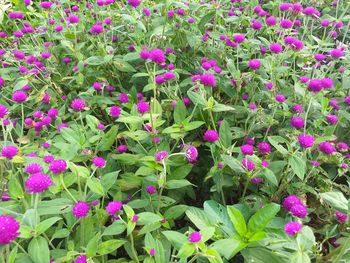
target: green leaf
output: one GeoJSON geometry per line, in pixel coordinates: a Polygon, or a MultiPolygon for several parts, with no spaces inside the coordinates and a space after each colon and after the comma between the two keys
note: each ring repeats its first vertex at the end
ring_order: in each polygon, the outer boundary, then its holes
{"type": "Polygon", "coordinates": [[[164,214],[164,218],[168,220],[172,219],[176,219],[183,215],[187,209],[189,207],[185,205],[176,205],[171,207],[167,210],[166,210],[164,214]]]}
{"type": "Polygon", "coordinates": [[[162,231],[161,233],[165,236],[176,249],[179,250],[183,244],[188,242],[187,238],[185,235],[175,231],[162,231]]]}
{"type": "Polygon", "coordinates": [[[188,180],[184,179],[179,179],[181,180],[170,180],[166,182],[166,188],[169,189],[175,189],[182,188],[187,186],[192,185],[188,180]]]}
{"type": "Polygon", "coordinates": [[[33,238],[29,244],[28,247],[28,253],[32,260],[36,263],[48,263],[50,260],[50,253],[49,249],[48,244],[45,238],[44,238],[40,236],[39,237],[33,238]]]}
{"type": "Polygon", "coordinates": [[[261,240],[265,238],[266,236],[266,232],[262,231],[259,231],[257,232],[252,236],[249,238],[249,242],[252,242],[261,240]]]}
{"type": "Polygon", "coordinates": [[[228,206],[227,208],[228,214],[236,230],[241,237],[244,237],[247,231],[246,223],[244,218],[240,211],[236,208],[233,206],[228,206]]]}
{"type": "Polygon", "coordinates": [[[88,178],[87,180],[87,184],[90,190],[95,193],[103,196],[104,194],[104,190],[102,185],[100,181],[96,178],[88,178]]]}
{"type": "Polygon", "coordinates": [[[204,124],[204,122],[200,121],[194,121],[187,124],[184,124],[184,130],[186,131],[190,131],[198,128],[204,124]]]}
{"type": "Polygon", "coordinates": [[[24,86],[28,84],[30,82],[26,79],[22,80],[21,80],[16,83],[13,89],[13,92],[19,90],[21,90],[24,86]]]}
{"type": "Polygon", "coordinates": [[[43,221],[36,226],[36,229],[37,235],[41,235],[43,233],[54,224],[59,220],[63,218],[60,217],[54,217],[47,219],[43,221]]]}
{"type": "Polygon", "coordinates": [[[120,234],[125,231],[126,227],[125,223],[123,221],[119,220],[115,221],[109,226],[105,229],[102,235],[116,235],[120,234]]]}
{"type": "Polygon", "coordinates": [[[299,178],[299,179],[303,180],[306,172],[306,160],[299,157],[300,156],[294,155],[289,158],[289,162],[288,162],[293,171],[299,178]]]}
{"type": "Polygon", "coordinates": [[[69,236],[70,235],[70,231],[68,229],[64,228],[63,229],[57,230],[52,237],[52,239],[60,238],[64,238],[69,236]]]}
{"type": "Polygon", "coordinates": [[[24,197],[24,193],[21,185],[18,180],[16,176],[11,176],[11,178],[8,183],[8,187],[10,196],[14,198],[15,199],[19,198],[23,198],[24,197]]]}
{"type": "Polygon", "coordinates": [[[182,258],[186,258],[192,255],[195,251],[195,246],[193,244],[189,243],[184,243],[186,244],[183,244],[179,251],[178,256],[178,257],[182,258]]]}
{"type": "Polygon", "coordinates": [[[174,112],[174,119],[176,124],[180,124],[181,122],[185,120],[188,113],[186,108],[183,102],[183,101],[179,100],[181,101],[177,101],[176,104],[174,112]]]}
{"type": "Polygon", "coordinates": [[[288,153],[288,152],[284,147],[279,144],[279,143],[284,142],[286,141],[281,137],[279,136],[270,136],[269,135],[268,140],[282,155],[287,155],[288,153]]]}
{"type": "Polygon", "coordinates": [[[248,223],[248,232],[252,235],[264,229],[265,227],[273,217],[277,214],[280,209],[280,205],[273,203],[271,203],[266,205],[262,208],[257,211],[250,219],[248,223]]]}
{"type": "Polygon", "coordinates": [[[98,254],[103,255],[109,254],[123,245],[124,245],[125,241],[121,240],[107,240],[109,241],[102,242],[102,243],[98,245],[97,252],[98,254]]]}
{"type": "Polygon", "coordinates": [[[98,248],[98,242],[100,238],[100,234],[99,233],[96,235],[91,239],[90,240],[87,245],[86,250],[86,254],[88,257],[92,257],[95,256],[98,248]]]}
{"type": "Polygon", "coordinates": [[[163,218],[160,216],[156,214],[149,212],[143,212],[138,214],[139,218],[138,222],[141,224],[149,224],[157,222],[160,222],[163,218]]]}
{"type": "Polygon", "coordinates": [[[278,186],[278,182],[276,177],[273,171],[267,168],[264,168],[263,173],[264,171],[264,176],[267,180],[268,181],[272,184],[276,186],[278,186]]]}
{"type": "Polygon", "coordinates": [[[222,154],[221,157],[224,163],[228,165],[231,169],[237,173],[244,173],[244,169],[243,169],[241,164],[238,160],[231,156],[222,154]]]}
{"type": "Polygon", "coordinates": [[[12,249],[11,250],[11,251],[8,257],[8,259],[7,263],[14,263],[16,259],[18,248],[18,246],[16,246],[12,249]]]}
{"type": "Polygon", "coordinates": [[[208,218],[207,214],[201,209],[194,207],[189,207],[186,211],[186,215],[194,224],[198,229],[204,229],[210,226],[211,226],[210,221],[208,218]]]}
{"type": "Polygon", "coordinates": [[[226,120],[223,120],[220,126],[219,133],[220,137],[219,138],[222,144],[227,148],[229,148],[231,146],[232,138],[232,134],[230,128],[230,126],[226,120]]]}
{"type": "Polygon", "coordinates": [[[39,202],[38,207],[38,211],[39,215],[54,215],[66,213],[71,212],[72,205],[72,201],[68,199],[60,198],[56,199],[55,199],[48,201],[43,201],[39,202]]]}
{"type": "Polygon", "coordinates": [[[135,68],[134,68],[127,62],[123,60],[118,58],[114,58],[113,61],[113,63],[118,70],[122,72],[128,72],[126,73],[132,72],[136,72],[135,68]]]}
{"type": "Polygon", "coordinates": [[[230,259],[247,246],[249,244],[242,242],[244,241],[233,239],[220,239],[212,244],[212,247],[215,249],[223,256],[228,260],[230,259]]]}
{"type": "Polygon", "coordinates": [[[103,188],[106,192],[116,183],[120,170],[116,171],[114,171],[106,174],[102,176],[101,181],[101,185],[102,183],[103,188]]]}
{"type": "Polygon", "coordinates": [[[320,197],[331,206],[333,207],[333,208],[345,213],[347,212],[349,203],[350,203],[345,197],[343,193],[337,191],[333,191],[333,192],[320,193],[320,197]]]}
{"type": "Polygon", "coordinates": [[[28,209],[23,216],[22,223],[24,225],[31,227],[32,229],[36,229],[35,228],[40,221],[40,219],[39,215],[37,211],[33,209],[28,209]]]}
{"type": "Polygon", "coordinates": [[[86,115],[86,120],[87,124],[90,128],[91,130],[96,131],[97,131],[97,125],[101,122],[94,116],[90,115],[86,115]]]}
{"type": "Polygon", "coordinates": [[[118,132],[118,126],[113,126],[102,139],[97,148],[98,148],[99,151],[106,151],[110,149],[115,142],[116,141],[116,137],[118,132]]]}
{"type": "Polygon", "coordinates": [[[213,108],[213,112],[218,112],[231,111],[236,110],[232,107],[227,105],[216,103],[213,108]]]}
{"type": "Polygon", "coordinates": [[[63,128],[65,129],[61,129],[60,133],[63,138],[68,142],[76,145],[80,145],[81,139],[79,135],[79,132],[77,132],[69,128],[63,128]]]}
{"type": "Polygon", "coordinates": [[[104,58],[101,56],[94,56],[87,58],[85,61],[86,64],[91,65],[100,65],[105,63],[104,58]]]}
{"type": "Polygon", "coordinates": [[[208,13],[202,17],[198,24],[198,29],[202,31],[202,33],[205,29],[205,25],[215,16],[216,11],[213,11],[208,13]]]}

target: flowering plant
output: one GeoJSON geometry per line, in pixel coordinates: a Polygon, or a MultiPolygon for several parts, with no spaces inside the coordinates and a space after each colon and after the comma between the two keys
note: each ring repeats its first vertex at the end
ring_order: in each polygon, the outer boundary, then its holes
{"type": "Polygon", "coordinates": [[[0,262],[22,263],[74,262],[79,263],[91,262],[102,263],[135,262],[157,263],[174,262],[350,262],[349,216],[350,212],[349,142],[350,112],[350,55],[349,51],[350,5],[347,1],[271,1],[223,0],[219,1],[65,0],[47,1],[13,0],[0,6],[0,187],[0,262]]]}

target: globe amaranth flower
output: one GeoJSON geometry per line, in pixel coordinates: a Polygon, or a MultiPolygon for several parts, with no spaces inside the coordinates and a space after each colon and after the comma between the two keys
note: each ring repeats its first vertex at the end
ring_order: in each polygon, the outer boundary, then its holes
{"type": "Polygon", "coordinates": [[[122,103],[128,103],[129,101],[128,94],[126,93],[121,93],[119,96],[119,101],[122,103]]]}
{"type": "Polygon", "coordinates": [[[305,148],[309,148],[312,147],[315,141],[315,140],[314,136],[306,134],[302,134],[298,135],[298,141],[301,147],[307,149],[305,148]]]}
{"type": "Polygon", "coordinates": [[[69,16],[68,15],[67,21],[68,19],[69,23],[74,24],[79,23],[80,20],[78,16],[73,14],[69,16]]]}
{"type": "Polygon", "coordinates": [[[291,207],[290,211],[292,215],[298,217],[303,218],[307,216],[307,208],[302,204],[296,204],[291,207]]]}
{"type": "Polygon", "coordinates": [[[256,184],[254,185],[260,184],[264,182],[264,179],[259,177],[252,177],[254,178],[250,178],[252,179],[250,180],[252,184],[256,184]]]}
{"type": "Polygon", "coordinates": [[[29,193],[40,193],[46,191],[53,183],[51,177],[45,174],[39,173],[35,173],[28,177],[28,178],[25,182],[25,186],[27,189],[26,191],[29,193]]]}
{"type": "Polygon", "coordinates": [[[19,232],[20,225],[19,224],[14,217],[5,215],[1,215],[0,218],[0,243],[1,245],[5,244],[9,244],[13,241],[18,237],[20,233],[19,232]]]}
{"type": "Polygon", "coordinates": [[[117,147],[117,151],[120,153],[124,153],[127,152],[128,148],[127,145],[122,144],[117,147]]]}
{"type": "Polygon", "coordinates": [[[153,50],[149,52],[149,59],[153,62],[159,64],[161,64],[165,62],[165,55],[163,51],[164,50],[158,49],[153,49],[153,50]]]}
{"type": "Polygon", "coordinates": [[[74,263],[87,263],[87,257],[85,255],[81,255],[79,256],[75,259],[74,263]]]}
{"type": "Polygon", "coordinates": [[[113,215],[117,213],[121,210],[123,204],[121,203],[123,202],[115,201],[111,201],[111,203],[110,201],[106,207],[106,210],[109,215],[113,215]]]}
{"type": "Polygon", "coordinates": [[[155,160],[157,161],[161,161],[166,158],[169,154],[167,151],[160,151],[156,153],[155,156],[155,160]]]}
{"type": "Polygon", "coordinates": [[[245,155],[253,155],[254,151],[254,147],[248,144],[246,144],[240,147],[240,151],[245,155]]]}
{"type": "Polygon", "coordinates": [[[57,159],[52,161],[49,166],[49,170],[54,174],[59,174],[65,172],[67,168],[67,164],[65,160],[61,159],[57,159]]]}
{"type": "Polygon", "coordinates": [[[128,0],[128,4],[133,7],[135,8],[139,6],[141,1],[142,0],[128,0]]]}
{"type": "Polygon", "coordinates": [[[102,168],[105,167],[106,163],[106,161],[101,157],[94,157],[92,161],[93,165],[98,168],[102,168]]]}
{"type": "Polygon", "coordinates": [[[219,133],[217,131],[213,130],[207,130],[204,134],[203,139],[205,140],[203,141],[213,142],[217,141],[219,138],[219,133]]]}
{"type": "Polygon", "coordinates": [[[156,187],[151,185],[150,185],[146,187],[146,192],[151,195],[155,194],[156,192],[156,187]]]}
{"type": "Polygon", "coordinates": [[[343,142],[338,142],[340,143],[337,143],[336,147],[338,151],[343,153],[348,151],[349,147],[347,143],[343,142]]]}
{"type": "Polygon", "coordinates": [[[283,207],[286,211],[290,212],[291,208],[295,205],[302,205],[302,203],[299,197],[295,195],[290,195],[286,197],[283,201],[282,205],[283,207]]]}
{"type": "Polygon", "coordinates": [[[276,101],[281,102],[279,103],[283,103],[286,99],[285,96],[281,94],[277,94],[275,97],[276,101]]]}
{"type": "Polygon", "coordinates": [[[261,67],[261,63],[259,59],[253,59],[248,62],[248,67],[253,70],[257,70],[261,67]]]}
{"type": "Polygon", "coordinates": [[[286,224],[284,228],[285,233],[289,235],[294,235],[301,231],[302,229],[302,225],[300,223],[296,222],[290,222],[286,224]]]}
{"type": "Polygon", "coordinates": [[[119,118],[119,117],[121,113],[121,108],[118,106],[112,106],[110,109],[110,116],[113,118],[119,118]]]}
{"type": "Polygon", "coordinates": [[[137,103],[137,108],[138,112],[142,114],[148,112],[150,108],[150,107],[149,103],[145,102],[141,102],[143,101],[137,103]]]}
{"type": "Polygon", "coordinates": [[[185,145],[185,154],[187,155],[185,155],[187,159],[190,163],[192,163],[196,161],[198,157],[198,152],[197,148],[191,145],[185,145]]]}
{"type": "Polygon", "coordinates": [[[155,256],[156,252],[154,248],[152,248],[149,250],[149,254],[151,257],[155,256]]]}
{"type": "Polygon", "coordinates": [[[0,104],[0,119],[4,118],[8,113],[8,108],[4,105],[0,104]]]}
{"type": "Polygon", "coordinates": [[[318,145],[318,149],[323,153],[326,154],[332,154],[337,151],[336,150],[332,144],[328,142],[322,142],[318,145]]]}
{"type": "Polygon", "coordinates": [[[195,231],[191,233],[188,238],[188,241],[192,243],[197,243],[201,241],[202,237],[200,233],[201,232],[195,231]]]}
{"type": "Polygon", "coordinates": [[[78,219],[80,218],[84,218],[88,215],[90,208],[89,204],[87,202],[81,201],[76,203],[75,203],[72,209],[72,212],[74,216],[78,219]]]}
{"type": "Polygon", "coordinates": [[[244,158],[241,162],[242,167],[249,172],[254,170],[255,169],[255,165],[250,159],[246,158],[244,158]]]}
{"type": "Polygon", "coordinates": [[[337,124],[338,120],[337,116],[335,115],[328,115],[326,116],[326,120],[329,124],[333,125],[337,124]]]}
{"type": "Polygon", "coordinates": [[[340,49],[334,49],[330,51],[329,54],[331,57],[336,59],[341,57],[344,56],[344,52],[340,49]]]}
{"type": "Polygon", "coordinates": [[[200,76],[199,77],[200,83],[206,86],[215,87],[216,85],[216,81],[215,76],[210,73],[206,73],[200,76]]]}
{"type": "Polygon", "coordinates": [[[6,158],[11,159],[18,154],[19,151],[17,147],[15,146],[4,146],[1,151],[1,155],[6,158]]]}
{"type": "Polygon", "coordinates": [[[26,101],[28,97],[28,96],[24,91],[18,90],[16,91],[12,94],[12,100],[18,103],[21,103],[26,101]]]}
{"type": "Polygon", "coordinates": [[[344,98],[344,102],[349,106],[350,106],[350,96],[348,96],[344,98]]]}
{"type": "Polygon", "coordinates": [[[347,222],[348,218],[347,214],[343,213],[339,211],[336,211],[335,214],[336,219],[339,223],[343,224],[347,222]]]}
{"type": "Polygon", "coordinates": [[[267,155],[271,153],[271,147],[269,143],[267,142],[260,142],[258,145],[258,152],[262,155],[267,155]]]}
{"type": "Polygon", "coordinates": [[[272,53],[276,53],[277,54],[282,52],[283,50],[282,46],[280,44],[276,43],[271,43],[269,47],[269,48],[272,53]]]}
{"type": "Polygon", "coordinates": [[[294,116],[296,117],[292,117],[290,121],[292,127],[297,128],[295,129],[300,129],[304,128],[305,122],[303,118],[298,116],[294,116]]]}
{"type": "Polygon", "coordinates": [[[29,163],[31,164],[27,164],[25,168],[25,172],[31,174],[39,173],[42,172],[42,168],[40,164],[36,163],[29,163]]]}
{"type": "Polygon", "coordinates": [[[86,107],[86,101],[83,99],[77,98],[73,100],[72,101],[70,105],[73,110],[78,111],[83,111],[86,107]]]}

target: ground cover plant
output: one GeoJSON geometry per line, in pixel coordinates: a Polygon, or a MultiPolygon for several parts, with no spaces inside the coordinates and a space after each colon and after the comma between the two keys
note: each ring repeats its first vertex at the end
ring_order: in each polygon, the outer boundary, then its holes
{"type": "Polygon", "coordinates": [[[0,3],[0,196],[0,261],[9,263],[88,262],[104,263],[131,262],[161,263],[172,262],[272,262],[350,262],[349,204],[350,72],[349,32],[350,20],[350,1],[258,1],[254,0],[178,1],[115,0],[79,1],[60,0],[56,1],[11,0],[0,3]]]}

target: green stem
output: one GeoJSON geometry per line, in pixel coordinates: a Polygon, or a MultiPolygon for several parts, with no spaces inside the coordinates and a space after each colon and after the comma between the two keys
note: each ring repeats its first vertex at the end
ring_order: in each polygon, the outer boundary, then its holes
{"type": "Polygon", "coordinates": [[[75,198],[70,192],[67,188],[64,182],[63,176],[62,173],[58,176],[60,176],[60,180],[62,185],[65,190],[74,201],[76,204],[77,202],[77,200],[75,198]]]}
{"type": "Polygon", "coordinates": [[[130,237],[131,247],[134,258],[135,259],[137,263],[139,263],[138,257],[134,244],[133,234],[131,232],[130,237]]]}

